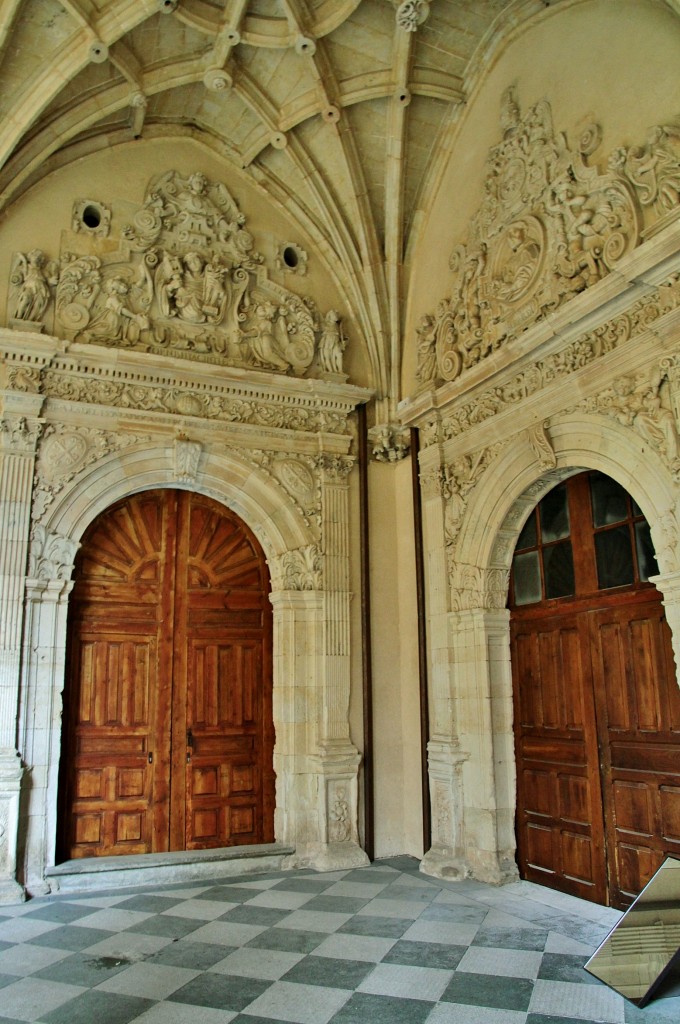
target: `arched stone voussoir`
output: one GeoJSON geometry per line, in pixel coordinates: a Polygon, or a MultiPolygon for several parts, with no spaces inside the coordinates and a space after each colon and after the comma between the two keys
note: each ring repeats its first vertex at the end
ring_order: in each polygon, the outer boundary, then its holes
{"type": "Polygon", "coordinates": [[[659,523],[666,531],[674,525],[669,519],[677,502],[677,488],[661,456],[633,429],[604,416],[583,412],[552,416],[544,430],[552,453],[548,452],[539,460],[526,430],[515,436],[484,473],[471,494],[455,549],[456,561],[482,568],[509,568],[517,537],[528,516],[539,500],[562,479],[586,469],[599,470],[619,482],[639,505],[650,524],[662,572],[675,570],[676,566],[668,562],[668,545],[661,542],[659,523]]]}
{"type": "Polygon", "coordinates": [[[199,447],[196,467],[189,477],[178,471],[174,444],[160,441],[156,444],[139,444],[124,451],[108,454],[79,474],[62,490],[42,521],[48,531],[79,541],[88,525],[104,510],[128,495],[155,488],[175,488],[191,490],[208,495],[235,512],[257,536],[269,561],[283,552],[313,544],[316,539],[300,514],[290,502],[283,504],[281,490],[277,483],[233,451],[210,451],[199,447]]]}

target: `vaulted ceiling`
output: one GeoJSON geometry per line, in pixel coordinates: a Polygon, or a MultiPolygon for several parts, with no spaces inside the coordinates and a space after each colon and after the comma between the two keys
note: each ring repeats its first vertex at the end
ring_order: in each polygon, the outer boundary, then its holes
{"type": "MultiPolygon", "coordinates": [[[[449,150],[446,142],[482,68],[488,65],[503,38],[523,22],[539,15],[551,0],[347,0],[0,0],[0,210],[48,171],[106,145],[135,138],[198,137],[254,181],[304,229],[341,284],[367,345],[373,387],[392,404],[398,399],[404,293],[402,273],[449,150]]],[[[552,6],[573,4],[576,0],[553,0],[552,6]]],[[[677,11],[680,0],[664,0],[677,11]]]]}

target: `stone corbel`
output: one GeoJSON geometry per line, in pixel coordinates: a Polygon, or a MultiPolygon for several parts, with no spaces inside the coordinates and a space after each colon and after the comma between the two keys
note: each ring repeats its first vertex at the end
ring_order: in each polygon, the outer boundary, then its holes
{"type": "Polygon", "coordinates": [[[372,458],[381,462],[397,462],[404,458],[408,455],[410,447],[410,430],[398,424],[386,423],[374,425],[368,432],[368,437],[372,458]]]}

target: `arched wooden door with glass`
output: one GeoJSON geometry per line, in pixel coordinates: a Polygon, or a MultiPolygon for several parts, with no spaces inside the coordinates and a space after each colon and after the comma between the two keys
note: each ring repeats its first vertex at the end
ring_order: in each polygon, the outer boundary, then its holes
{"type": "Polygon", "coordinates": [[[638,506],[619,484],[599,472],[584,472],[561,483],[543,498],[525,524],[515,549],[510,592],[512,657],[517,778],[517,836],[521,877],[600,903],[625,908],[639,892],[667,855],[680,855],[680,698],[668,629],[660,594],[649,579],[658,571],[648,525],[638,506]]]}

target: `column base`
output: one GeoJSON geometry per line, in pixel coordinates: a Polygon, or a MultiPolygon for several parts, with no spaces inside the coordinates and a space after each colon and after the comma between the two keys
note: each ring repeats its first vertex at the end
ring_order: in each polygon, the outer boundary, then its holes
{"type": "Polygon", "coordinates": [[[329,871],[346,870],[369,866],[370,860],[364,851],[357,845],[351,842],[311,845],[301,850],[298,849],[294,855],[288,859],[286,866],[292,868],[309,868],[319,871],[329,871]]]}
{"type": "Polygon", "coordinates": [[[25,890],[21,884],[12,879],[0,879],[0,905],[16,904],[24,902],[26,898],[25,890]]]}
{"type": "Polygon", "coordinates": [[[428,875],[450,881],[459,881],[470,878],[493,885],[503,885],[519,880],[518,868],[512,859],[500,858],[495,853],[485,854],[477,852],[473,859],[458,855],[451,849],[433,847],[424,857],[420,865],[420,871],[428,875]]]}

